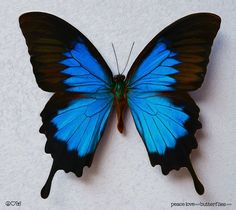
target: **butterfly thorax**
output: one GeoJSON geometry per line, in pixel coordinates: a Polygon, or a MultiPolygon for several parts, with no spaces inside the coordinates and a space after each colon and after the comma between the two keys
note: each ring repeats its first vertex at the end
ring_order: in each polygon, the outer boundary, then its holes
{"type": "Polygon", "coordinates": [[[113,79],[113,83],[112,88],[113,86],[113,92],[115,96],[115,97],[120,98],[124,97],[126,91],[125,90],[126,88],[125,83],[124,79],[125,81],[125,76],[123,75],[115,75],[113,79]]]}
{"type": "Polygon", "coordinates": [[[117,127],[120,132],[122,133],[124,128],[124,113],[127,106],[127,101],[126,97],[127,91],[125,80],[125,76],[120,74],[114,76],[113,79],[112,91],[114,95],[114,99],[115,105],[118,121],[117,127]]]}

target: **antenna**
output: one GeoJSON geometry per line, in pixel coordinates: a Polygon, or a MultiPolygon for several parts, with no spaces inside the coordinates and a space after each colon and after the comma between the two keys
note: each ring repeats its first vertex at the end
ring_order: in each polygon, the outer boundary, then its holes
{"type": "Polygon", "coordinates": [[[112,44],[113,51],[115,56],[116,62],[118,73],[119,74],[120,74],[118,61],[116,53],[115,48],[113,44],[114,43],[110,43],[112,44]]]}
{"type": "Polygon", "coordinates": [[[131,53],[133,49],[135,42],[133,42],[131,47],[127,61],[125,66],[121,74],[123,74],[126,69],[127,66],[131,55],[131,53]]]}

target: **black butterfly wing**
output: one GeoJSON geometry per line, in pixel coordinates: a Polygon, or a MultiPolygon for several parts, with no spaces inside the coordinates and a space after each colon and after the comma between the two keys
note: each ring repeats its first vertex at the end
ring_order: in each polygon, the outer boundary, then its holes
{"type": "Polygon", "coordinates": [[[193,99],[189,96],[188,91],[192,91],[198,89],[202,84],[206,71],[212,44],[215,37],[220,26],[220,18],[216,15],[208,13],[200,13],[187,16],[173,23],[158,34],[144,49],[137,58],[131,68],[127,76],[128,96],[128,103],[137,128],[146,146],[152,166],[160,164],[164,175],[168,174],[172,169],[178,169],[181,167],[187,167],[192,175],[195,185],[196,190],[200,194],[204,193],[204,188],[197,178],[190,161],[189,157],[191,150],[197,147],[197,142],[195,136],[196,130],[201,128],[201,124],[198,119],[200,111],[193,99]]]}
{"type": "Polygon", "coordinates": [[[110,89],[112,81],[112,73],[100,54],[88,39],[80,32],[72,26],[63,20],[50,14],[35,12],[23,14],[19,19],[20,25],[27,44],[36,80],[39,87],[46,91],[55,92],[45,107],[41,114],[43,124],[39,131],[47,136],[47,141],[45,149],[46,153],[50,153],[53,157],[54,161],[48,180],[41,192],[41,196],[44,198],[48,197],[53,176],[57,170],[62,169],[66,172],[74,172],[77,176],[81,176],[83,171],[84,165],[90,167],[93,159],[94,154],[103,132],[113,104],[113,96],[110,89]]]}

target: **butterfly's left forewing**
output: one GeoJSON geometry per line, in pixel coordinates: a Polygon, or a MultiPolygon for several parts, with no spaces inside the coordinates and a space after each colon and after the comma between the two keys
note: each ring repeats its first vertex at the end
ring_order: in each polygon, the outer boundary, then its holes
{"type": "Polygon", "coordinates": [[[170,170],[182,167],[187,167],[192,175],[197,192],[202,195],[204,188],[196,176],[191,164],[189,157],[191,150],[197,147],[197,142],[194,136],[197,129],[201,128],[201,124],[198,119],[199,115],[199,109],[187,92],[198,89],[201,85],[204,78],[212,44],[220,25],[220,18],[214,14],[204,13],[199,13],[184,17],[169,26],[157,35],[143,50],[133,64],[127,76],[127,82],[128,94],[127,92],[128,103],[138,131],[144,142],[153,166],[160,164],[164,175],[168,174],[170,170]]]}
{"type": "Polygon", "coordinates": [[[113,104],[113,96],[110,89],[112,81],[112,73],[100,54],[88,39],[80,32],[72,26],[63,20],[55,16],[49,14],[37,12],[23,14],[20,18],[19,22],[27,43],[35,76],[39,87],[46,91],[55,92],[45,107],[41,114],[43,124],[39,131],[47,136],[47,141],[45,151],[53,156],[54,162],[47,182],[41,192],[42,197],[46,198],[49,194],[51,182],[54,174],[58,169],[62,169],[68,172],[72,171],[78,176],[82,176],[83,167],[91,165],[94,153],[101,137],[113,104]]]}

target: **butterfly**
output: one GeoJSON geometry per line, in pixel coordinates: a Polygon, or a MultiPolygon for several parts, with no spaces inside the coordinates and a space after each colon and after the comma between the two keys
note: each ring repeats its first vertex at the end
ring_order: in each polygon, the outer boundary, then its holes
{"type": "Polygon", "coordinates": [[[45,147],[45,152],[51,154],[53,162],[49,176],[41,192],[41,198],[47,198],[50,192],[52,180],[57,170],[62,170],[75,173],[78,177],[82,176],[84,166],[91,166],[94,154],[105,128],[109,116],[114,106],[118,121],[117,128],[122,133],[124,129],[124,118],[125,110],[129,108],[138,131],[145,145],[152,166],[160,165],[165,176],[173,169],[177,170],[185,166],[192,177],[196,191],[200,195],[204,193],[204,188],[197,176],[190,161],[191,150],[197,148],[197,142],[195,136],[196,131],[202,127],[198,119],[200,110],[188,92],[198,89],[202,84],[206,71],[212,44],[219,29],[221,20],[219,16],[209,13],[198,13],[189,15],[178,20],[164,29],[151,40],[138,56],[132,65],[126,77],[122,74],[113,75],[109,67],[93,44],[79,31],[67,22],[53,15],[40,12],[30,12],[21,15],[19,19],[20,27],[25,38],[34,73],[38,86],[45,91],[54,93],[45,106],[41,114],[43,124],[40,129],[41,133],[45,134],[47,141],[45,147]]]}

